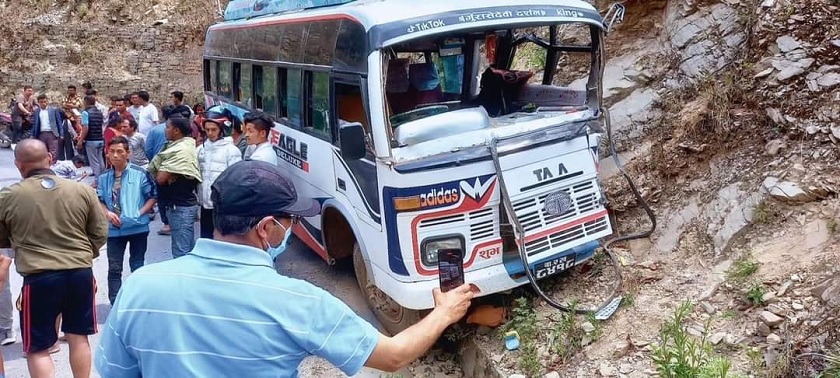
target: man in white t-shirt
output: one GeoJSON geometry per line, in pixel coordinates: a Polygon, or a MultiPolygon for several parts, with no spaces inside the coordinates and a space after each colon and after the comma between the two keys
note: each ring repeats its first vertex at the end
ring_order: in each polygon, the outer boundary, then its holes
{"type": "Polygon", "coordinates": [[[144,107],[143,103],[140,97],[138,92],[134,92],[129,95],[129,103],[132,105],[127,108],[127,111],[131,114],[133,118],[139,122],[140,113],[144,107]]]}
{"type": "Polygon", "coordinates": [[[142,103],[143,107],[136,119],[138,123],[138,130],[141,134],[148,135],[148,133],[153,127],[159,123],[159,115],[158,110],[155,105],[154,105],[149,102],[150,97],[147,91],[139,91],[138,95],[142,103]]]}
{"type": "Polygon", "coordinates": [[[264,161],[274,165],[278,165],[278,156],[269,140],[270,131],[273,126],[273,121],[268,114],[258,111],[254,111],[245,115],[244,122],[245,135],[249,146],[245,157],[254,160],[264,161]]]}

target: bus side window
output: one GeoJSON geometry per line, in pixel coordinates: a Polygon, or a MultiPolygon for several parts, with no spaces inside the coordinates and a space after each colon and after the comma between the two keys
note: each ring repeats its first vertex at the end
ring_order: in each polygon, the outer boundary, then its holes
{"type": "Polygon", "coordinates": [[[237,95],[236,100],[248,107],[253,109],[254,105],[252,98],[252,77],[251,64],[236,64],[239,66],[238,73],[238,79],[236,87],[237,89],[237,95]]]}
{"type": "Polygon", "coordinates": [[[329,74],[325,72],[314,72],[308,71],[305,73],[306,85],[306,122],[304,126],[306,131],[326,140],[333,140],[329,120],[329,74]]]}
{"type": "Polygon", "coordinates": [[[302,95],[302,71],[298,69],[288,69],[286,76],[286,88],[287,114],[287,119],[290,126],[297,127],[301,127],[302,95]]]}
{"type": "Polygon", "coordinates": [[[233,81],[232,62],[221,61],[217,64],[219,64],[219,70],[217,90],[216,93],[220,95],[229,99],[233,99],[233,81]]]}
{"type": "Polygon", "coordinates": [[[209,85],[207,90],[212,91],[216,91],[218,88],[218,61],[210,60],[208,64],[209,85]]]}
{"type": "Polygon", "coordinates": [[[371,130],[364,104],[360,86],[342,83],[336,83],[334,88],[336,103],[336,111],[339,124],[346,122],[349,123],[358,122],[363,126],[366,136],[366,149],[371,153],[375,155],[371,130]]]}
{"type": "Polygon", "coordinates": [[[282,117],[285,115],[281,112],[278,112],[278,104],[284,94],[278,87],[278,68],[269,66],[265,67],[261,66],[253,66],[253,80],[255,97],[254,98],[254,107],[261,109],[265,112],[276,117],[282,117]]]}

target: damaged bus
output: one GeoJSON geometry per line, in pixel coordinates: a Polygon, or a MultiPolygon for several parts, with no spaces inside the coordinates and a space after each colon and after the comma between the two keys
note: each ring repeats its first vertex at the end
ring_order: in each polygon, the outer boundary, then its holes
{"type": "Polygon", "coordinates": [[[352,258],[360,288],[386,330],[396,332],[417,321],[424,310],[433,307],[432,289],[439,286],[438,252],[445,249],[461,251],[465,281],[476,285],[485,296],[558,274],[590,258],[602,238],[613,233],[598,176],[602,123],[601,96],[605,25],[596,8],[582,0],[528,0],[442,1],[379,0],[305,1],[231,1],[224,21],[208,28],[204,53],[205,100],[210,105],[222,105],[239,114],[258,108],[276,117],[270,138],[281,164],[293,180],[300,194],[318,199],[323,207],[319,216],[304,219],[294,230],[296,236],[328,263],[352,258]]]}

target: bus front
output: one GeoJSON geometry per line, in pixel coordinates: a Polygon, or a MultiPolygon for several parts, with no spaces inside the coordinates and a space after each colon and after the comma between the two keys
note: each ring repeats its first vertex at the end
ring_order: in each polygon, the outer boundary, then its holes
{"type": "Polygon", "coordinates": [[[524,252],[536,279],[554,276],[592,257],[600,239],[612,233],[598,174],[598,150],[601,134],[601,90],[603,22],[594,8],[582,1],[565,1],[569,6],[553,4],[496,6],[487,8],[468,8],[375,26],[369,33],[378,47],[369,59],[381,74],[371,78],[371,99],[380,98],[385,127],[381,139],[390,146],[388,157],[380,159],[379,176],[388,254],[370,255],[377,287],[400,306],[410,309],[432,308],[431,288],[438,286],[438,254],[441,249],[461,249],[467,282],[477,285],[484,296],[528,283],[519,249],[524,252]]]}

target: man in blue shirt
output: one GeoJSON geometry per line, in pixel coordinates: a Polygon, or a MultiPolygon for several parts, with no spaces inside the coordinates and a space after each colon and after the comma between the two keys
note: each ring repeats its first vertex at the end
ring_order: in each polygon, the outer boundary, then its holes
{"type": "Polygon", "coordinates": [[[147,158],[150,162],[165,146],[167,141],[165,134],[166,123],[172,114],[174,107],[170,105],[162,107],[163,118],[163,122],[153,127],[152,129],[146,137],[145,152],[147,158]]]}
{"type": "Polygon", "coordinates": [[[321,356],[350,376],[365,366],[394,372],[423,355],[449,326],[464,316],[474,295],[469,284],[446,292],[434,291],[436,308],[420,322],[393,337],[384,336],[335,297],[307,282],[277,275],[272,260],[284,251],[293,226],[299,218],[317,215],[321,206],[313,199],[299,199],[293,186],[279,167],[264,162],[247,160],[234,164],[221,174],[212,186],[211,198],[214,204],[215,240],[200,238],[192,252],[181,258],[144,267],[127,279],[104,326],[95,364],[102,377],[296,377],[298,364],[309,355],[321,356]]]}
{"type": "Polygon", "coordinates": [[[107,154],[113,167],[98,177],[97,194],[109,221],[109,228],[107,246],[107,253],[109,265],[108,276],[108,296],[112,306],[122,283],[122,275],[126,246],[129,246],[129,267],[132,272],[143,266],[148,240],[150,216],[157,197],[156,183],[148,172],[139,166],[129,163],[130,146],[126,137],[118,136],[111,140],[107,154]]]}

